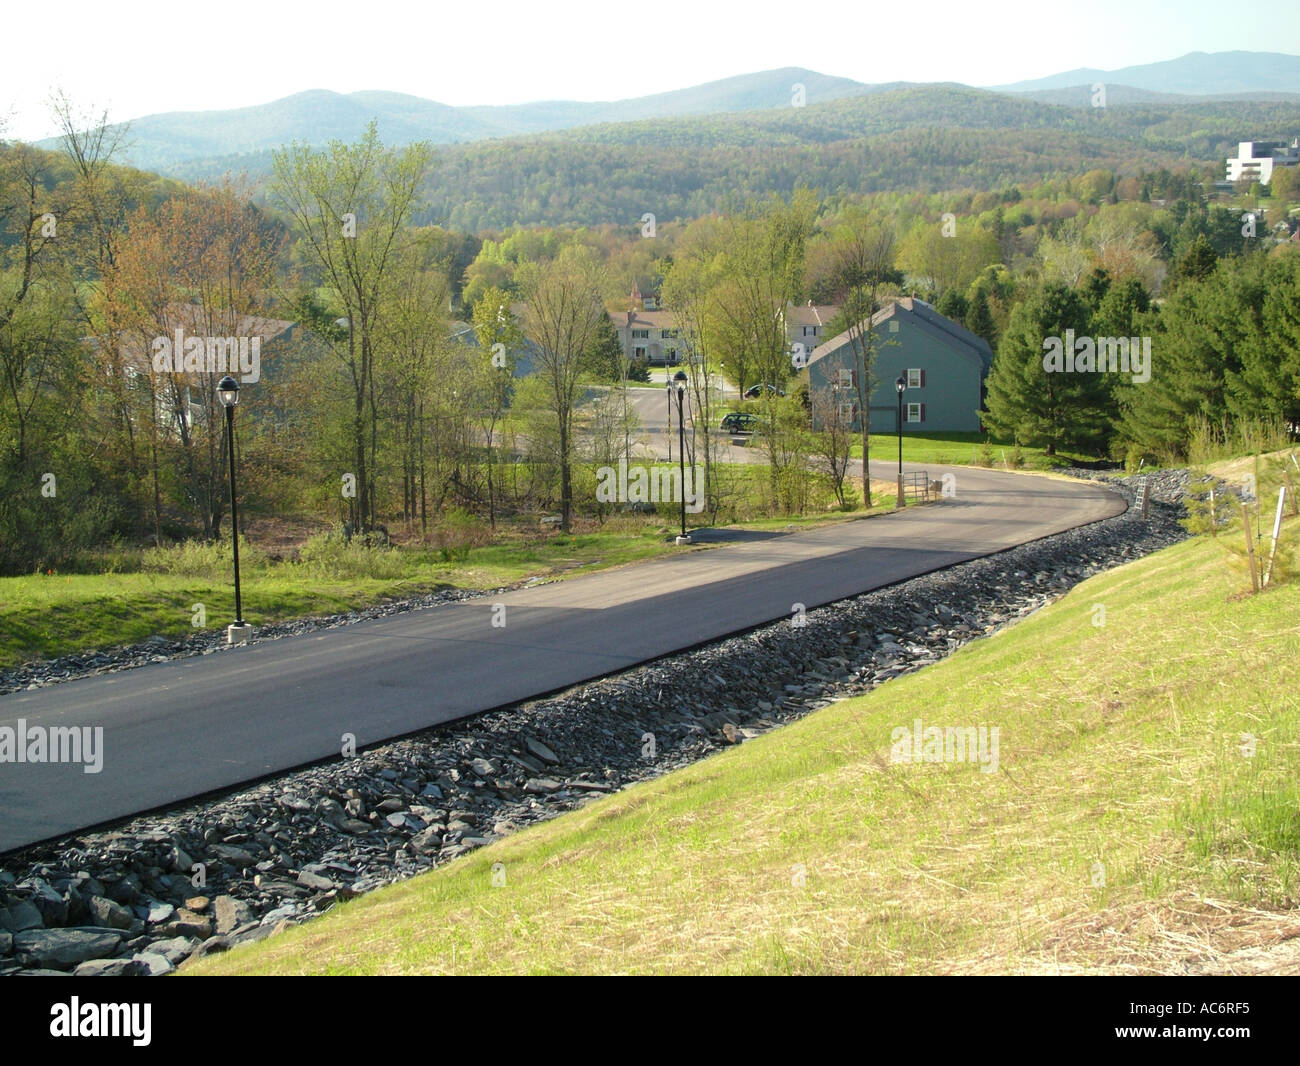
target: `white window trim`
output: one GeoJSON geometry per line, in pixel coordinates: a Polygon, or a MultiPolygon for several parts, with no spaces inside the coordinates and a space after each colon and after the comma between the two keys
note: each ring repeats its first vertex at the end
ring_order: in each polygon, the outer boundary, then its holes
{"type": "Polygon", "coordinates": [[[908,368],[906,371],[906,382],[909,389],[922,387],[921,382],[922,371],[918,368],[908,368]]]}
{"type": "Polygon", "coordinates": [[[921,403],[917,402],[908,402],[906,405],[906,412],[905,423],[921,423],[921,403]]]}

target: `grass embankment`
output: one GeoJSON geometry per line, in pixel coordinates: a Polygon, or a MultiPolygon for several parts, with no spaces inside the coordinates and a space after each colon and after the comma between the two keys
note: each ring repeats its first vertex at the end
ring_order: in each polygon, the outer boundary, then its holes
{"type": "Polygon", "coordinates": [[[203,974],[627,972],[938,972],[1098,966],[1147,972],[1230,946],[1237,917],[1295,904],[1300,890],[1300,711],[1294,667],[1300,644],[1300,592],[1294,584],[1243,598],[1241,577],[1215,542],[1201,538],[1093,578],[1047,609],[926,669],[684,769],[497,842],[436,871],[345,904],[316,921],[187,968],[203,974]],[[926,726],[987,726],[999,729],[998,769],[988,774],[972,763],[891,764],[891,732],[918,719],[926,726]],[[506,886],[492,887],[493,863],[504,863],[506,886]]]}

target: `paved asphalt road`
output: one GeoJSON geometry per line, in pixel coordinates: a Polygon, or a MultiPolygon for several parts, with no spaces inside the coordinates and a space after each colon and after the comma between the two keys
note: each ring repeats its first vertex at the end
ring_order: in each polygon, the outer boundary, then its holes
{"type": "MultiPolygon", "coordinates": [[[[939,504],[787,535],[753,536],[719,547],[509,593],[494,601],[486,598],[104,675],[0,697],[0,727],[103,726],[103,768],[87,774],[80,765],[0,762],[0,852],[339,754],[342,733],[353,733],[361,746],[555,690],[766,622],[789,617],[794,602],[811,608],[941,567],[1116,514],[1125,509],[1121,498],[1095,485],[963,467],[954,469],[956,496],[939,504]],[[493,603],[506,604],[505,628],[492,627],[493,603]]],[[[875,475],[892,477],[887,463],[875,475]]]]}

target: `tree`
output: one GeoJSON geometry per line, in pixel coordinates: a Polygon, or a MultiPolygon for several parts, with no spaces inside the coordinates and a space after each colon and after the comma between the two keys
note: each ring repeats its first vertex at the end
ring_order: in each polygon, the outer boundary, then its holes
{"type": "Polygon", "coordinates": [[[875,333],[873,317],[878,309],[883,289],[898,278],[895,269],[895,234],[891,224],[863,211],[849,209],[831,235],[833,254],[830,287],[841,306],[839,317],[852,349],[854,386],[856,391],[863,459],[863,501],[866,508],[872,507],[869,460],[870,399],[876,383],[874,365],[880,344],[875,333]]]}
{"type": "Polygon", "coordinates": [[[356,465],[357,525],[365,531],[375,524],[376,492],[373,475],[377,459],[378,423],[375,385],[378,350],[376,341],[387,291],[400,285],[401,249],[408,238],[405,232],[422,179],[433,158],[432,147],[422,142],[399,149],[385,149],[378,139],[376,123],[370,122],[361,141],[351,147],[336,140],[321,152],[299,143],[273,154],[273,194],[290,214],[301,241],[348,325],[347,341],[337,349],[350,385],[352,462],[356,465]]]}
{"type": "Polygon", "coordinates": [[[524,342],[524,333],[510,307],[507,292],[494,287],[488,287],[474,306],[473,325],[482,355],[478,362],[478,392],[481,396],[480,409],[485,420],[484,430],[487,452],[487,469],[490,525],[495,528],[496,507],[493,473],[496,429],[509,404],[516,366],[514,353],[524,342]]]}
{"type": "Polygon", "coordinates": [[[578,397],[578,385],[601,320],[606,318],[599,282],[598,265],[588,248],[571,245],[565,247],[555,259],[544,263],[531,262],[521,263],[516,276],[526,303],[525,329],[538,346],[537,375],[544,384],[556,433],[556,446],[561,485],[561,529],[571,533],[573,508],[574,410],[578,397]]]}
{"type": "Polygon", "coordinates": [[[983,287],[977,287],[971,299],[964,319],[966,328],[989,343],[991,348],[996,348],[996,330],[989,307],[988,298],[983,287]]]}
{"type": "MultiPolygon", "coordinates": [[[[721,228],[720,268],[726,293],[715,303],[726,335],[736,344],[739,352],[726,356],[728,365],[743,358],[745,371],[752,367],[756,382],[780,387],[794,371],[784,314],[787,306],[800,301],[804,282],[804,251],[818,205],[810,190],[799,189],[787,202],[775,196],[761,204],[751,204],[743,214],[723,221],[721,228]]],[[[769,463],[769,484],[773,501],[779,497],[783,458],[787,453],[774,433],[762,435],[769,463]]],[[[775,393],[770,389],[761,390],[765,424],[776,427],[775,393]]]]}
{"type": "Polygon", "coordinates": [[[1044,284],[1013,310],[1006,332],[1002,338],[987,383],[986,409],[981,414],[984,421],[996,434],[1011,436],[1018,444],[1043,446],[1050,456],[1061,446],[1097,446],[1104,441],[1111,417],[1110,386],[1103,375],[1092,370],[1050,371],[1043,365],[1050,338],[1065,344],[1067,329],[1085,337],[1089,329],[1088,306],[1076,291],[1056,281],[1044,284]]]}

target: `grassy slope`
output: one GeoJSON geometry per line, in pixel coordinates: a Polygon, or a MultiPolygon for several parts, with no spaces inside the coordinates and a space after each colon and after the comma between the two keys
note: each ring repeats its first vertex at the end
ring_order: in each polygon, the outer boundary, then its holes
{"type": "Polygon", "coordinates": [[[1300,704],[1294,686],[1300,595],[1295,585],[1241,599],[1241,580],[1215,542],[1199,540],[1091,579],[1055,605],[943,662],[665,777],[643,784],[470,854],[440,870],[358,899],[305,926],[188,967],[198,973],[745,972],[936,972],[1091,965],[1158,971],[1189,950],[1183,932],[1242,907],[1295,906],[1300,888],[1300,704]],[[983,774],[970,764],[890,764],[890,730],[920,717],[925,724],[998,726],[1000,770],[983,774]],[[504,863],[507,886],[492,888],[490,867],[504,863]],[[1242,733],[1258,738],[1255,757],[1242,756],[1242,733]],[[1094,626],[1096,603],[1106,605],[1105,627],[1094,626]]]}

